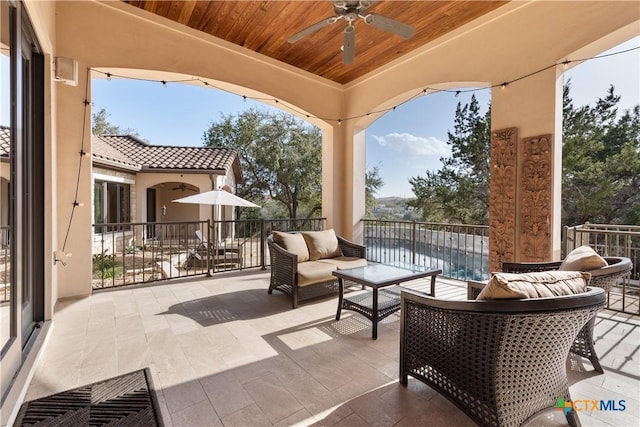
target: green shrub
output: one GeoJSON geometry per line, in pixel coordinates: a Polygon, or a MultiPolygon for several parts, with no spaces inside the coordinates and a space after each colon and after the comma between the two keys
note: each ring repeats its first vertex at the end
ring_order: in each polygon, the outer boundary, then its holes
{"type": "Polygon", "coordinates": [[[121,277],[124,270],[123,264],[115,260],[113,255],[107,255],[108,249],[106,249],[98,254],[94,254],[93,259],[93,274],[94,278],[101,279],[116,277],[121,277]]]}

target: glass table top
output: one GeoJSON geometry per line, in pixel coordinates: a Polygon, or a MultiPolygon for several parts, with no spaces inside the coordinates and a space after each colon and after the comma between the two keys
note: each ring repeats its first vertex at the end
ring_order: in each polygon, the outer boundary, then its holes
{"type": "Polygon", "coordinates": [[[434,268],[409,264],[401,264],[395,265],[371,263],[368,266],[335,271],[334,275],[344,278],[348,280],[352,280],[374,284],[378,284],[408,280],[415,278],[441,273],[441,270],[434,268]]]}

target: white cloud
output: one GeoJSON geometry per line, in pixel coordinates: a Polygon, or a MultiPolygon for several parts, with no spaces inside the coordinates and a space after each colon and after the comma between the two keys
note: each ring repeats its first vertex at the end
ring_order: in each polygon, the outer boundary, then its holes
{"type": "Polygon", "coordinates": [[[372,135],[372,137],[380,146],[389,148],[399,152],[404,156],[450,156],[450,151],[449,146],[444,142],[434,137],[429,137],[425,138],[406,133],[391,133],[383,136],[372,135]]]}

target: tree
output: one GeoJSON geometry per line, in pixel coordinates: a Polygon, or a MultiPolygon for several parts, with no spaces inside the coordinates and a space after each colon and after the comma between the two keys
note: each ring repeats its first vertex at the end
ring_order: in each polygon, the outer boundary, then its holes
{"type": "Polygon", "coordinates": [[[416,197],[407,203],[420,211],[423,220],[484,224],[488,223],[490,140],[490,109],[482,116],[476,97],[472,96],[470,103],[462,106],[459,102],[457,106],[453,132],[449,131],[447,144],[451,146],[452,155],[448,158],[441,158],[442,168],[437,171],[427,171],[425,176],[411,177],[409,181],[416,197]]]}
{"type": "MultiPolygon", "coordinates": [[[[598,99],[593,107],[586,105],[576,108],[570,95],[570,81],[563,89],[563,128],[562,223],[569,226],[586,223],[640,224],[640,109],[637,105],[619,115],[617,106],[621,97],[615,94],[615,88],[610,86],[605,97],[598,99]]],[[[488,209],[490,134],[490,109],[483,118],[479,114],[476,100],[472,98],[471,103],[463,107],[458,103],[453,133],[449,132],[448,142],[452,147],[452,158],[442,159],[443,167],[437,172],[428,171],[424,177],[411,177],[410,181],[416,198],[410,201],[410,205],[420,209],[423,220],[486,224],[488,209]]]]}
{"type": "Polygon", "coordinates": [[[139,136],[137,132],[131,128],[123,129],[116,125],[109,122],[108,119],[109,114],[105,108],[101,108],[98,112],[92,114],[92,133],[95,135],[126,135],[139,136]]]}
{"type": "Polygon", "coordinates": [[[245,181],[238,185],[237,192],[239,196],[261,203],[265,195],[283,207],[289,218],[309,218],[321,212],[321,137],[320,130],[286,113],[271,113],[255,109],[251,109],[236,115],[223,116],[220,122],[211,124],[203,135],[204,145],[233,148],[238,151],[245,181]]]}
{"type": "Polygon", "coordinates": [[[376,204],[376,194],[379,189],[384,185],[384,181],[380,175],[380,166],[379,164],[367,170],[365,174],[365,218],[371,218],[373,210],[376,204]]]}
{"type": "Polygon", "coordinates": [[[597,100],[594,108],[587,105],[575,108],[570,95],[570,81],[563,89],[563,178],[562,201],[563,213],[562,224],[570,226],[587,222],[599,223],[636,224],[640,223],[640,195],[638,191],[640,187],[640,109],[638,105],[620,115],[617,108],[621,96],[615,94],[615,88],[610,86],[605,97],[597,100]]]}

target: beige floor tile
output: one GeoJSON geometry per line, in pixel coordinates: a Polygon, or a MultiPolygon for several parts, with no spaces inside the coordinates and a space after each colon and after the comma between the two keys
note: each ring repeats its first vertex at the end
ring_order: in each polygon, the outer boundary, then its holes
{"type": "Polygon", "coordinates": [[[418,381],[413,380],[411,385],[407,387],[403,387],[398,381],[394,382],[371,393],[376,395],[390,407],[394,412],[398,412],[405,417],[418,417],[428,414],[430,405],[426,403],[438,393],[436,391],[418,381]]]}
{"type": "MultiPolygon", "coordinates": [[[[353,413],[348,416],[337,422],[331,425],[335,427],[370,427],[369,423],[359,415],[355,413],[353,413]]],[[[318,425],[325,425],[323,422],[318,425]]]]}
{"type": "Polygon", "coordinates": [[[398,407],[386,401],[371,393],[366,393],[349,401],[348,404],[355,414],[356,414],[370,425],[388,426],[392,426],[401,420],[404,416],[398,407]]]}
{"type": "Polygon", "coordinates": [[[170,326],[165,316],[157,314],[160,312],[154,312],[150,314],[141,314],[141,320],[143,327],[143,331],[147,334],[151,334],[158,331],[165,329],[170,329],[170,326]]]}
{"type": "Polygon", "coordinates": [[[256,404],[271,423],[278,423],[304,409],[296,397],[287,390],[278,379],[276,375],[271,374],[242,384],[256,404]]]}
{"type": "Polygon", "coordinates": [[[124,338],[117,338],[117,354],[116,354],[119,372],[129,372],[141,369],[150,365],[153,361],[152,355],[147,345],[145,335],[138,335],[124,338]]]}
{"type": "Polygon", "coordinates": [[[204,378],[200,380],[201,384],[216,412],[222,419],[250,405],[254,405],[254,401],[244,387],[238,382],[228,376],[218,375],[204,378]]]}
{"type": "Polygon", "coordinates": [[[307,425],[318,426],[331,426],[335,425],[345,419],[354,414],[351,408],[346,404],[340,404],[333,406],[328,406],[325,410],[320,413],[316,414],[314,418],[317,420],[313,423],[307,425]]]}
{"type": "MultiPolygon", "coordinates": [[[[475,424],[454,405],[425,384],[411,378],[406,389],[398,383],[400,318],[398,314],[388,317],[379,326],[379,339],[371,340],[371,322],[357,313],[344,310],[340,321],[334,320],[338,301],[335,296],[303,302],[297,309],[291,309],[289,298],[277,293],[267,295],[269,272],[258,270],[201,278],[95,293],[90,297],[58,302],[54,316],[54,326],[28,392],[27,398],[37,398],[147,366],[151,369],[166,425],[184,427],[206,425],[243,426],[414,426],[418,425],[463,427],[475,424]]],[[[574,399],[624,399],[630,403],[624,412],[584,412],[579,415],[584,426],[640,425],[638,342],[640,338],[640,318],[603,310],[596,325],[597,348],[606,374],[596,374],[588,360],[571,356],[567,362],[571,392],[574,399]]],[[[531,420],[528,427],[567,425],[562,414],[550,410],[531,420]]],[[[467,288],[440,284],[437,291],[454,299],[463,299],[467,288]]]]}
{"type": "Polygon", "coordinates": [[[223,426],[222,422],[218,417],[209,401],[202,401],[172,414],[171,419],[175,426],[185,426],[210,427],[223,426]]]}
{"type": "Polygon", "coordinates": [[[119,336],[129,336],[142,334],[143,329],[143,325],[141,316],[136,312],[124,316],[116,317],[115,322],[115,333],[119,336]]]}
{"type": "Polygon", "coordinates": [[[224,426],[227,427],[269,427],[273,425],[269,420],[255,403],[253,403],[231,414],[221,418],[224,426]]]}
{"type": "Polygon", "coordinates": [[[79,374],[78,385],[85,384],[90,384],[95,382],[102,381],[120,374],[116,360],[112,360],[107,362],[83,364],[80,369],[79,374]]]}
{"type": "Polygon", "coordinates": [[[174,384],[168,387],[163,386],[163,393],[169,411],[172,415],[194,405],[205,401],[209,403],[207,396],[202,387],[199,381],[192,380],[174,384]]]}
{"type": "Polygon", "coordinates": [[[296,413],[284,419],[279,422],[273,424],[274,427],[284,427],[305,426],[311,423],[316,421],[314,417],[304,408],[296,413]]]}
{"type": "MultiPolygon", "coordinates": [[[[530,419],[526,421],[522,427],[532,427],[536,426],[553,427],[565,427],[569,425],[567,420],[562,411],[550,409],[536,415],[530,419]]],[[[583,417],[578,417],[582,420],[583,417]]]]}

